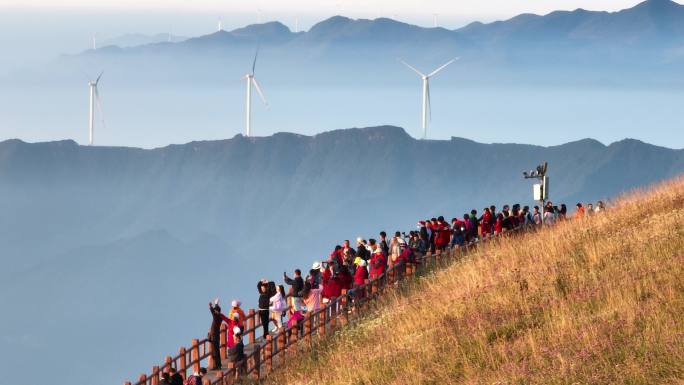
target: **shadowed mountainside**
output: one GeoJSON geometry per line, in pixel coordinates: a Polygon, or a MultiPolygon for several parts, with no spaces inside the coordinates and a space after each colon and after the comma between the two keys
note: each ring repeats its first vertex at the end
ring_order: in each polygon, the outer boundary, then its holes
{"type": "Polygon", "coordinates": [[[129,148],[79,146],[72,141],[29,144],[15,139],[0,143],[0,262],[3,266],[0,287],[0,307],[14,310],[4,316],[0,339],[3,350],[16,352],[2,364],[20,371],[31,369],[33,355],[44,356],[56,346],[68,346],[85,367],[75,370],[58,359],[45,364],[44,373],[74,382],[114,383],[124,374],[149,370],[142,364],[155,361],[206,332],[206,301],[216,296],[241,298],[248,308],[256,301],[253,282],[262,277],[279,277],[283,270],[307,267],[343,239],[374,236],[380,230],[411,230],[417,219],[442,214],[450,217],[491,204],[517,203],[531,204],[531,183],[520,174],[545,160],[549,162],[553,202],[595,201],[684,172],[684,152],[626,139],[607,146],[589,139],[551,147],[511,144],[483,144],[463,139],[417,141],[395,126],[332,131],[312,136],[283,133],[261,138],[234,137],[228,140],[190,143],[149,150],[129,148]],[[116,363],[89,372],[87,351],[76,347],[72,340],[96,341],[104,353],[96,360],[116,363]]]}

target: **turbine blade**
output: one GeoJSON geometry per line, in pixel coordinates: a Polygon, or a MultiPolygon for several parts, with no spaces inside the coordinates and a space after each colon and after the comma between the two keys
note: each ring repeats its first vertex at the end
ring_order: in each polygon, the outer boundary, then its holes
{"type": "Polygon", "coordinates": [[[98,76],[96,79],[95,84],[98,84],[99,81],[102,76],[104,71],[102,71],[98,76]]]}
{"type": "Polygon", "coordinates": [[[254,85],[256,90],[260,97],[262,101],[268,109],[269,105],[263,93],[259,84],[256,79],[257,78],[252,78],[253,85],[254,85]]]}
{"type": "Polygon", "coordinates": [[[94,90],[95,97],[96,101],[96,105],[99,113],[100,115],[102,126],[105,130],[106,128],[104,114],[101,103],[101,99],[99,93],[97,85],[95,85],[94,90]]]}
{"type": "Polygon", "coordinates": [[[398,59],[399,61],[410,69],[417,73],[419,76],[424,77],[425,75],[418,70],[401,59],[398,59]]]}
{"type": "Polygon", "coordinates": [[[257,47],[257,48],[253,62],[252,70],[252,74],[253,76],[255,72],[255,68],[259,51],[259,47],[257,47]]]}
{"type": "Polygon", "coordinates": [[[455,58],[451,60],[438,68],[428,75],[428,77],[431,77],[435,75],[442,70],[451,64],[455,61],[459,59],[457,58],[455,58]]]}

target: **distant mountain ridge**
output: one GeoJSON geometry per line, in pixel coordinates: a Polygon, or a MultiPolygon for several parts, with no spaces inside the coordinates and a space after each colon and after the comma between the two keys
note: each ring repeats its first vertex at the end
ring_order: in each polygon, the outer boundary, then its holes
{"type": "Polygon", "coordinates": [[[392,42],[403,42],[407,39],[452,39],[456,42],[463,42],[480,40],[489,44],[499,43],[503,40],[536,39],[549,39],[558,38],[587,41],[613,39],[625,43],[652,43],[653,38],[665,38],[680,42],[684,34],[684,6],[671,0],[647,0],[633,7],[616,12],[590,11],[579,8],[573,11],[555,11],[545,15],[522,14],[509,19],[490,23],[474,22],[464,27],[453,30],[442,28],[425,28],[387,18],[367,19],[352,19],[342,16],[335,16],[322,21],[312,26],[308,31],[295,33],[282,23],[277,21],[249,25],[229,31],[222,31],[190,39],[185,43],[189,45],[198,44],[203,40],[214,40],[225,44],[242,43],[282,44],[296,40],[323,43],[339,42],[350,40],[361,42],[375,41],[392,42]]]}
{"type": "MultiPolygon", "coordinates": [[[[332,214],[342,209],[336,202],[355,202],[365,207],[386,194],[386,202],[405,202],[420,198],[420,185],[426,181],[437,181],[435,194],[446,197],[444,208],[456,202],[459,211],[510,198],[496,191],[498,185],[511,185],[505,190],[519,200],[529,201],[529,184],[521,181],[518,174],[544,160],[550,161],[553,172],[553,195],[564,200],[608,198],[621,191],[684,172],[683,151],[657,147],[633,140],[624,140],[607,146],[589,139],[551,147],[510,144],[483,144],[457,138],[447,141],[421,141],[413,139],[402,128],[384,127],[332,131],[312,136],[283,133],[261,138],[248,138],[238,135],[229,140],[194,142],[149,150],[129,148],[79,146],[73,141],[28,144],[17,140],[0,142],[0,197],[9,215],[0,220],[0,238],[8,250],[21,250],[10,240],[29,232],[43,233],[42,238],[56,237],[53,245],[48,241],[34,245],[32,254],[58,250],[64,240],[85,239],[94,244],[111,242],[147,231],[162,229],[182,239],[193,239],[210,234],[230,244],[249,235],[253,229],[278,223],[276,217],[318,222],[317,209],[332,214]],[[444,167],[422,169],[422,154],[432,154],[433,162],[444,167]],[[384,175],[372,188],[358,180],[359,176],[384,175]],[[479,201],[467,202],[481,187],[492,194],[479,201]],[[346,186],[355,192],[349,196],[338,195],[346,186]],[[251,210],[273,213],[260,219],[251,210]],[[69,212],[68,217],[82,218],[68,225],[64,217],[69,212]],[[62,224],[56,234],[51,221],[62,224]],[[461,184],[472,184],[472,188],[464,189],[461,184]],[[404,194],[390,193],[397,188],[404,194]],[[52,211],[54,218],[43,215],[52,211]],[[304,210],[298,208],[308,201],[304,210]]],[[[420,206],[394,218],[400,224],[421,212],[439,211],[439,207],[420,206]]],[[[70,248],[65,244],[62,253],[70,248]]]]}
{"type": "MultiPolygon", "coordinates": [[[[302,78],[312,82],[337,81],[344,84],[366,78],[386,84],[396,81],[403,69],[397,66],[396,58],[402,57],[421,67],[431,67],[454,57],[460,57],[453,70],[440,75],[441,81],[462,85],[521,83],[605,84],[654,84],[670,86],[684,84],[684,6],[669,0],[647,0],[634,7],[616,12],[578,10],[553,12],[546,15],[522,14],[507,20],[484,24],[476,22],[455,30],[421,27],[385,18],[356,20],[341,16],[331,17],[312,26],[308,31],[295,33],[278,21],[250,25],[230,31],[220,31],[174,43],[162,42],[125,48],[111,46],[60,57],[49,71],[57,70],[61,75],[46,75],[42,81],[56,81],[80,67],[108,69],[108,79],[121,83],[159,82],[190,77],[211,83],[219,73],[243,71],[251,65],[251,58],[259,45],[262,58],[259,69],[277,79],[302,78]]],[[[27,79],[40,78],[35,73],[27,79]]]]}

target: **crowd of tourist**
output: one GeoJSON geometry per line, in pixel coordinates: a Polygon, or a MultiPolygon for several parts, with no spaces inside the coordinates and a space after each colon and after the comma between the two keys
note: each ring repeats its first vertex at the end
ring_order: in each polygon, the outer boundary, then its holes
{"type": "MultiPolygon", "coordinates": [[[[358,237],[354,248],[348,239],[335,247],[326,260],[314,262],[304,278],[300,269],[295,269],[292,278],[283,272],[283,285],[264,279],[257,282],[258,300],[258,312],[263,336],[297,327],[301,330],[306,314],[318,311],[321,307],[341,296],[345,289],[351,301],[361,300],[366,296],[364,284],[366,280],[380,277],[393,266],[419,262],[428,252],[435,253],[462,246],[518,229],[552,224],[569,218],[566,204],[556,206],[549,200],[541,210],[539,206],[504,205],[499,212],[496,206],[485,207],[481,213],[474,209],[459,218],[453,218],[448,223],[443,216],[419,221],[416,230],[405,233],[397,231],[390,239],[385,232],[381,230],[378,239],[358,237]]],[[[222,323],[226,323],[228,355],[229,360],[234,363],[244,362],[245,355],[242,337],[245,326],[246,317],[239,300],[233,300],[227,316],[223,314],[218,299],[208,304],[213,320],[207,337],[212,345],[214,370],[221,368],[220,347],[220,333],[222,323]]],[[[596,205],[577,203],[573,217],[578,218],[595,214],[605,209],[604,203],[600,201],[596,205]]],[[[207,370],[203,369],[186,379],[186,385],[199,385],[207,370]]],[[[179,385],[179,376],[173,373],[164,373],[161,384],[179,385]]]]}

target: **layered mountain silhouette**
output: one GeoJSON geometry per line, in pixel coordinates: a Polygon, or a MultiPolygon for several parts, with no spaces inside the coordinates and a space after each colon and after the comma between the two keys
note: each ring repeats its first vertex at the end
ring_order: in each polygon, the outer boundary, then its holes
{"type": "MultiPolygon", "coordinates": [[[[483,144],[460,138],[448,140],[415,140],[399,127],[386,126],[332,131],[312,136],[283,133],[261,138],[248,138],[238,135],[229,140],[197,142],[154,149],[78,146],[74,141],[27,143],[17,140],[0,141],[0,262],[3,267],[0,279],[0,307],[13,310],[3,315],[0,346],[14,352],[5,363],[19,371],[30,370],[34,361],[28,358],[50,354],[56,346],[70,346],[75,341],[92,341],[102,353],[97,358],[114,364],[95,370],[69,370],[60,359],[44,363],[45,380],[55,375],[66,383],[114,383],[129,375],[149,370],[144,364],[154,362],[207,331],[206,302],[219,295],[224,302],[238,297],[250,308],[257,298],[253,282],[263,277],[278,278],[284,269],[307,268],[315,260],[322,260],[340,240],[377,236],[378,231],[411,230],[418,219],[442,214],[449,218],[492,204],[533,204],[531,182],[522,178],[522,172],[548,160],[552,201],[573,207],[575,203],[610,198],[624,191],[684,172],[684,151],[664,148],[629,139],[607,145],[588,139],[551,147],[514,144],[483,144]]],[[[89,363],[89,349],[78,349],[69,356],[89,363]]]]}
{"type": "Polygon", "coordinates": [[[106,69],[109,81],[134,84],[159,82],[167,85],[169,81],[214,82],[228,74],[243,73],[250,68],[255,51],[261,47],[259,70],[271,83],[293,80],[315,83],[392,84],[405,79],[404,69],[396,61],[399,56],[426,70],[454,57],[460,58],[452,70],[440,75],[441,82],[468,85],[520,83],[529,84],[659,85],[667,87],[684,84],[684,6],[669,0],[648,0],[631,8],[616,12],[603,12],[582,10],[559,11],[544,15],[522,14],[507,20],[484,24],[477,21],[460,29],[425,28],[386,18],[370,20],[336,16],[319,22],[305,32],[294,33],[285,25],[276,21],[248,26],[230,31],[222,31],[177,42],[161,42],[130,47],[122,41],[122,47],[112,45],[74,55],[61,56],[50,67],[13,76],[5,81],[42,82],[74,81],[81,68],[106,69]]]}
{"type": "Polygon", "coordinates": [[[553,147],[507,144],[482,144],[454,137],[449,141],[422,141],[414,139],[399,127],[383,127],[341,130],[309,136],[284,133],[262,138],[247,138],[239,135],[229,140],[187,143],[152,150],[106,147],[85,147],[69,141],[30,144],[15,140],[0,143],[0,200],[5,207],[0,234],[5,257],[56,255],[77,247],[105,244],[159,229],[187,243],[213,236],[240,252],[262,248],[268,252],[272,242],[256,245],[244,241],[265,233],[284,250],[295,250],[303,234],[324,246],[338,237],[338,231],[371,230],[386,226],[411,226],[414,220],[428,214],[445,213],[453,216],[492,203],[531,202],[531,185],[521,179],[521,173],[545,160],[551,163],[552,198],[572,204],[577,200],[605,199],[636,186],[644,185],[684,171],[684,153],[627,139],[607,146],[589,139],[553,147]],[[366,213],[377,211],[385,213],[376,219],[368,218],[366,213]],[[42,242],[28,242],[35,237],[42,242]]]}

